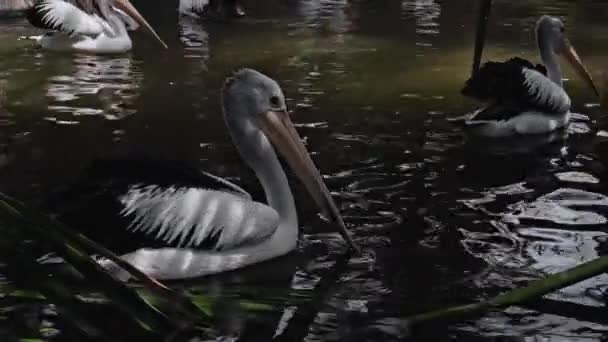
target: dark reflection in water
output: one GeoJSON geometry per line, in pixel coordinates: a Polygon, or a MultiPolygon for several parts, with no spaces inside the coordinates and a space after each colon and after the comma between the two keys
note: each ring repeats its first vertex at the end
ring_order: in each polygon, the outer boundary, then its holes
{"type": "MultiPolygon", "coordinates": [[[[142,12],[154,19],[173,49],[162,53],[136,35],[134,52],[121,57],[71,56],[42,52],[15,38],[31,31],[24,22],[17,20],[0,25],[0,85],[7,96],[0,96],[0,189],[35,205],[44,205],[45,199],[83,177],[83,170],[98,157],[129,153],[188,163],[235,181],[263,200],[262,191],[249,170],[240,162],[228,138],[219,107],[219,90],[225,75],[242,66],[256,67],[281,81],[295,120],[358,242],[376,257],[340,261],[341,242],[320,219],[301,185],[292,179],[304,234],[298,252],[257,268],[211,279],[175,284],[225,299],[219,333],[249,341],[278,340],[334,341],[397,340],[406,333],[401,317],[447,305],[478,300],[601,255],[607,250],[608,190],[604,184],[608,125],[598,103],[566,66],[566,86],[574,102],[574,122],[567,131],[530,139],[489,141],[473,139],[447,119],[475,109],[475,104],[461,97],[459,91],[470,70],[476,1],[274,1],[246,3],[250,17],[229,24],[178,16],[176,10],[142,4],[142,12]],[[235,297],[273,306],[272,310],[253,314],[228,304],[235,297]]],[[[608,336],[602,295],[608,278],[602,275],[548,296],[537,306],[490,313],[483,318],[423,332],[420,340],[604,341],[608,336]]],[[[543,13],[563,16],[576,49],[597,78],[603,70],[608,36],[604,23],[607,6],[600,2],[537,1],[519,2],[494,0],[485,57],[498,60],[515,54],[537,60],[533,37],[533,23],[543,13]]],[[[91,221],[106,222],[91,211],[91,221]]],[[[69,222],[77,227],[88,222],[69,222]]]]}

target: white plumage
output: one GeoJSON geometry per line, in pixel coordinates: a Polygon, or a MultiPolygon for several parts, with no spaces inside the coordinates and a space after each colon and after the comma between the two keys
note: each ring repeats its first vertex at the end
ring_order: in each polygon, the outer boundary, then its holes
{"type": "Polygon", "coordinates": [[[523,68],[522,73],[524,77],[524,85],[526,88],[530,97],[529,102],[538,108],[542,108],[551,113],[565,113],[569,111],[571,106],[571,101],[564,89],[539,72],[535,70],[527,68],[523,68]]]}
{"type": "Polygon", "coordinates": [[[42,20],[50,26],[57,27],[64,33],[72,35],[79,35],[96,36],[102,33],[108,26],[102,24],[103,20],[98,15],[89,15],[77,7],[70,3],[60,0],[44,0],[39,5],[43,14],[42,20]]]}
{"type": "Polygon", "coordinates": [[[544,112],[532,111],[528,111],[520,113],[516,116],[511,117],[503,120],[485,120],[476,118],[476,114],[488,108],[484,108],[473,114],[466,122],[467,127],[477,135],[500,138],[510,136],[514,134],[542,134],[550,132],[567,125],[570,119],[570,111],[559,114],[549,114],[544,112]]]}
{"type": "Polygon", "coordinates": [[[124,208],[121,214],[127,216],[134,216],[128,229],[134,232],[138,231],[177,247],[196,248],[210,239],[215,240],[214,248],[218,250],[235,247],[247,243],[255,243],[267,238],[274,233],[278,225],[279,218],[277,212],[266,205],[231,192],[210,190],[197,188],[179,188],[175,187],[163,188],[153,185],[132,187],[120,200],[124,208]]]}

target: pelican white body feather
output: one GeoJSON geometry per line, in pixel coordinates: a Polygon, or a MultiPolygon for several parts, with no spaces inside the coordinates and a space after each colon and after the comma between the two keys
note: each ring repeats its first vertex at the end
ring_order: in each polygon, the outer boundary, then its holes
{"type": "MultiPolygon", "coordinates": [[[[296,248],[298,234],[297,221],[280,219],[278,213],[273,208],[240,195],[222,191],[194,189],[174,190],[164,193],[150,194],[155,191],[154,186],[129,192],[122,200],[125,207],[123,215],[135,214],[135,218],[128,229],[153,235],[156,238],[180,247],[151,248],[142,248],[121,257],[149,275],[159,279],[180,279],[204,276],[237,269],[285,254],[296,248]],[[216,250],[202,250],[197,248],[202,242],[217,235],[216,250]]],[[[123,280],[128,279],[128,275],[110,261],[104,260],[101,264],[123,280]]]]}
{"type": "Polygon", "coordinates": [[[83,35],[95,37],[104,32],[105,29],[109,28],[99,16],[88,14],[72,4],[62,0],[44,0],[39,5],[43,14],[42,20],[51,26],[61,26],[66,33],[72,32],[73,35],[83,35]]]}
{"type": "Polygon", "coordinates": [[[43,48],[50,51],[77,51],[102,54],[107,53],[123,53],[132,49],[132,42],[128,35],[114,36],[109,36],[103,33],[95,37],[91,37],[86,35],[72,36],[61,34],[57,32],[51,32],[51,33],[34,38],[38,45],[43,48]]]}
{"type": "Polygon", "coordinates": [[[171,187],[167,190],[161,192],[156,186],[150,186],[132,188],[120,199],[125,208],[121,214],[127,216],[133,214],[134,218],[128,229],[152,235],[169,243],[173,243],[181,247],[190,247],[199,245],[211,237],[218,236],[215,245],[218,250],[222,250],[248,243],[254,243],[267,238],[275,232],[279,219],[276,211],[264,204],[228,192],[193,188],[179,188],[171,187]]]}
{"type": "Polygon", "coordinates": [[[484,108],[473,114],[471,118],[465,121],[465,124],[478,135],[497,138],[511,136],[517,134],[541,134],[548,133],[560,128],[564,127],[570,122],[570,111],[560,114],[550,113],[535,111],[525,111],[514,117],[504,120],[475,120],[474,115],[486,109],[484,108]]]}

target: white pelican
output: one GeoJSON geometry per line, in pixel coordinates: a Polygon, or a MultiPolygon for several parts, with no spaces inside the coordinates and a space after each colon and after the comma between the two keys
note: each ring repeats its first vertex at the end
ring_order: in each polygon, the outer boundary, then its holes
{"type": "Polygon", "coordinates": [[[479,135],[494,137],[500,137],[518,134],[535,134],[546,133],[567,125],[570,119],[571,100],[563,88],[561,69],[556,57],[557,53],[563,55],[577,73],[593,90],[598,96],[598,92],[589,73],[565,35],[565,29],[562,21],[557,18],[544,15],[538,21],[536,27],[536,39],[541,59],[544,65],[534,65],[526,60],[516,57],[504,62],[487,62],[466,83],[461,93],[485,102],[490,102],[488,106],[474,113],[464,121],[466,125],[479,135]]]}
{"type": "Polygon", "coordinates": [[[122,53],[128,51],[132,48],[132,43],[127,30],[136,30],[141,24],[164,48],[168,47],[143,17],[132,5],[128,0],[39,0],[31,8],[26,11],[26,17],[33,26],[60,32],[50,32],[45,35],[34,37],[37,43],[44,49],[61,51],[80,51],[92,53],[122,53]]]}
{"type": "MultiPolygon", "coordinates": [[[[85,183],[75,187],[73,193],[73,203],[69,205],[71,195],[65,193],[49,201],[64,211],[59,217],[70,225],[77,220],[88,236],[111,249],[140,270],[157,279],[182,279],[203,276],[237,269],[286,254],[296,247],[298,232],[298,219],[293,196],[275,150],[281,154],[302,182],[325,216],[338,226],[344,238],[356,250],[335,204],[289,117],[284,96],[280,87],[274,80],[254,70],[244,68],[227,80],[222,93],[224,118],[233,142],[243,159],[255,173],[263,188],[268,204],[255,202],[250,195],[236,185],[212,175],[165,164],[129,160],[101,161],[92,167],[85,183]],[[91,212],[99,213],[99,219],[91,220],[91,212]],[[102,214],[106,209],[114,214],[102,214]],[[118,214],[117,222],[110,220],[118,214]]],[[[102,261],[103,265],[122,280],[126,276],[112,262],[102,261]]]]}

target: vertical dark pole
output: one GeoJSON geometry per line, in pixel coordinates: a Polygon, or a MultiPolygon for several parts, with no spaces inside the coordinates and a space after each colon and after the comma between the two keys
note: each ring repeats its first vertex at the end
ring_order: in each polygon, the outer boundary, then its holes
{"type": "Polygon", "coordinates": [[[601,74],[602,81],[600,91],[600,103],[602,108],[604,109],[608,109],[608,70],[604,70],[601,74]]]}
{"type": "Polygon", "coordinates": [[[487,23],[491,8],[492,4],[492,0],[480,0],[479,14],[477,22],[474,54],[471,77],[478,71],[480,64],[485,42],[487,27],[487,23]]]}

